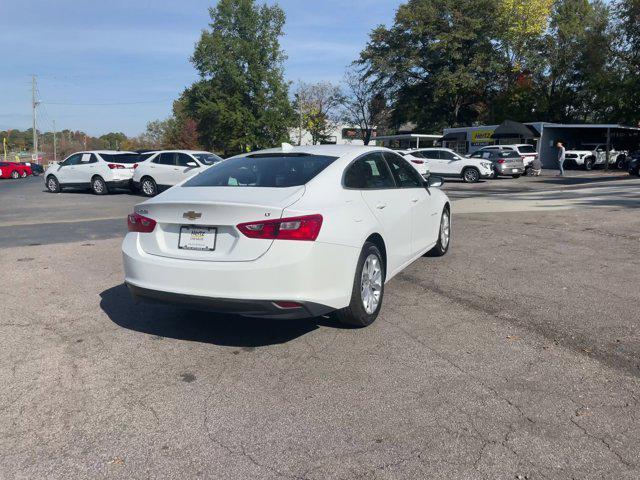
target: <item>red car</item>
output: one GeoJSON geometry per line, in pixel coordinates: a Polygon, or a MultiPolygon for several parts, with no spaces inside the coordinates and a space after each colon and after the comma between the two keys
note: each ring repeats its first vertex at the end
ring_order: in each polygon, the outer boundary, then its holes
{"type": "Polygon", "coordinates": [[[27,176],[33,174],[30,166],[21,163],[15,162],[0,162],[0,178],[12,178],[14,179],[27,177],[27,176]]]}

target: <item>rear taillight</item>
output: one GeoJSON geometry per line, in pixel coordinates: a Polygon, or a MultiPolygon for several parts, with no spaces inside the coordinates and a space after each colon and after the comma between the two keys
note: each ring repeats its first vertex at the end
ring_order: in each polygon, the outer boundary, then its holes
{"type": "Polygon", "coordinates": [[[153,231],[156,225],[156,221],[150,218],[140,215],[136,213],[128,214],[128,218],[127,222],[129,231],[132,232],[149,233],[153,231]]]}
{"type": "Polygon", "coordinates": [[[136,162],[133,166],[133,169],[135,169],[139,166],[138,165],[136,162]]]}
{"type": "Polygon", "coordinates": [[[423,160],[411,159],[411,162],[415,164],[424,164],[424,161],[423,160]]]}
{"type": "Polygon", "coordinates": [[[323,217],[318,214],[298,217],[285,218],[273,220],[243,223],[236,226],[247,238],[268,239],[297,240],[306,241],[315,241],[319,234],[322,225],[323,217]]]}
{"type": "Polygon", "coordinates": [[[499,159],[498,158],[497,163],[502,164],[506,162],[506,160],[504,159],[499,159]]]}
{"type": "Polygon", "coordinates": [[[123,169],[126,167],[124,166],[119,164],[115,164],[109,163],[108,166],[108,168],[113,169],[123,169]]]}

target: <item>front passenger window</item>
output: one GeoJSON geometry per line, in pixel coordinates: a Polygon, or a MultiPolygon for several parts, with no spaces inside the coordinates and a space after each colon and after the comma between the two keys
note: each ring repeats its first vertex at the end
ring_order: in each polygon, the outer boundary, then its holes
{"type": "Polygon", "coordinates": [[[345,188],[360,189],[385,189],[396,188],[388,168],[380,152],[376,152],[359,159],[349,166],[345,172],[344,181],[345,188]]]}
{"type": "Polygon", "coordinates": [[[60,166],[67,166],[76,165],[79,163],[82,156],[81,154],[74,154],[61,163],[60,166]]]}

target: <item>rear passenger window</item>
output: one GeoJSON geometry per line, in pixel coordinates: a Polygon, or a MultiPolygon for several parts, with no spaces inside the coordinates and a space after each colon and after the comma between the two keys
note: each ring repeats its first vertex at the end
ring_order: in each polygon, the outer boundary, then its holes
{"type": "Polygon", "coordinates": [[[345,172],[344,181],[345,188],[360,189],[384,189],[395,188],[395,184],[387,166],[380,152],[376,152],[359,159],[350,165],[345,172]]]}
{"type": "Polygon", "coordinates": [[[175,153],[171,152],[164,152],[166,153],[162,153],[156,158],[155,162],[159,164],[166,165],[175,165],[175,153]]]}
{"type": "Polygon", "coordinates": [[[401,188],[422,188],[424,182],[420,174],[409,164],[402,158],[394,154],[386,152],[384,154],[395,179],[397,185],[401,188]]]}

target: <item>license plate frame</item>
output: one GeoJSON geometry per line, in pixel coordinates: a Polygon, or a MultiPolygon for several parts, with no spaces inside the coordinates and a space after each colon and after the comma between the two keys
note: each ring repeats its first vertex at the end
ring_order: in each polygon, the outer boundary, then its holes
{"type": "Polygon", "coordinates": [[[213,227],[192,225],[184,225],[180,227],[178,242],[178,249],[194,251],[215,251],[217,240],[217,227],[213,227]],[[201,231],[203,235],[202,242],[198,245],[198,239],[193,237],[193,233],[197,233],[201,231]],[[213,233],[213,242],[211,246],[211,240],[207,237],[213,233]],[[183,239],[183,236],[188,236],[192,236],[188,239],[183,239]]]}

